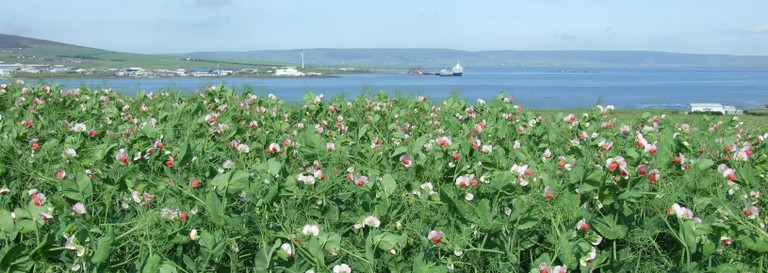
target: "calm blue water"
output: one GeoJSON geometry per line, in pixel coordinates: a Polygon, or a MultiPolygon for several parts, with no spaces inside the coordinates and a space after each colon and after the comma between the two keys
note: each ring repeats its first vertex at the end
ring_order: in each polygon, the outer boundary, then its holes
{"type": "Polygon", "coordinates": [[[170,90],[189,92],[202,89],[206,86],[222,84],[241,91],[245,87],[252,88],[257,95],[272,93],[285,100],[300,101],[302,95],[308,92],[330,96],[341,94],[353,97],[364,92],[373,93],[383,91],[411,96],[424,95],[435,101],[449,96],[454,92],[469,100],[481,99],[492,100],[501,92],[516,98],[516,103],[530,109],[570,109],[591,107],[598,103],[605,105],[612,104],[618,108],[631,109],[685,109],[690,102],[709,102],[733,105],[740,109],[762,108],[768,101],[768,69],[692,69],[670,68],[479,68],[466,67],[464,77],[412,76],[401,74],[365,74],[343,75],[337,78],[261,79],[241,78],[190,78],[120,79],[75,79],[27,80],[31,83],[60,84],[68,88],[84,87],[97,88],[112,88],[129,96],[139,90],[151,91],[170,90]]]}

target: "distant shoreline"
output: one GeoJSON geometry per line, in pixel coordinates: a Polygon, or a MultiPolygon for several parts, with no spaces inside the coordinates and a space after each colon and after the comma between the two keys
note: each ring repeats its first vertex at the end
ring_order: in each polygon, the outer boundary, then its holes
{"type": "Polygon", "coordinates": [[[298,76],[294,77],[288,76],[276,76],[254,75],[243,74],[215,76],[120,76],[108,75],[86,74],[58,74],[44,73],[46,74],[39,73],[35,74],[29,73],[19,73],[3,79],[33,79],[37,80],[50,79],[177,79],[190,78],[213,79],[239,78],[276,79],[291,79],[314,78],[336,78],[341,77],[337,74],[332,74],[317,76],[298,76]]]}

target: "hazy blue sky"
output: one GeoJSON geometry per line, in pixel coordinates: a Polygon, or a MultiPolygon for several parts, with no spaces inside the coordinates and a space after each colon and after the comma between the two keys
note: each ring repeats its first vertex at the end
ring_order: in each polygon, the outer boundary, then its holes
{"type": "Polygon", "coordinates": [[[562,0],[498,1],[442,0],[438,1],[402,0],[373,1],[355,0],[326,1],[256,0],[74,0],[60,1],[38,0],[5,0],[1,2],[0,33],[20,35],[112,50],[142,53],[179,53],[201,51],[325,48],[445,48],[474,51],[485,50],[643,50],[688,53],[717,53],[743,55],[768,55],[768,0],[562,0]]]}

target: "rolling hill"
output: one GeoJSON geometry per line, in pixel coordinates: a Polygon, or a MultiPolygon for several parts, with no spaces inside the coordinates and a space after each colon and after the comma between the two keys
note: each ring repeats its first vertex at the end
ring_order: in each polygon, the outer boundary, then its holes
{"type": "Polygon", "coordinates": [[[162,69],[212,67],[219,65],[223,68],[235,69],[244,68],[251,68],[259,66],[272,66],[276,64],[254,61],[229,59],[225,58],[182,58],[177,56],[161,55],[139,54],[110,51],[56,42],[11,35],[0,34],[0,61],[7,63],[42,64],[63,65],[82,68],[137,67],[148,69],[162,69]]]}
{"type": "Polygon", "coordinates": [[[200,52],[185,55],[204,58],[226,58],[260,60],[295,63],[300,61],[300,52],[304,53],[306,63],[310,65],[396,66],[403,67],[428,66],[442,67],[451,66],[458,61],[471,66],[613,66],[682,67],[768,67],[768,56],[746,56],[703,54],[686,54],[644,51],[520,51],[511,50],[491,51],[466,51],[447,49],[307,49],[305,50],[270,50],[239,52],[200,52]]]}
{"type": "Polygon", "coordinates": [[[7,63],[28,63],[61,64],[74,67],[93,68],[138,66],[147,69],[163,68],[167,69],[180,68],[213,67],[220,66],[230,69],[279,66],[289,64],[297,65],[301,62],[300,52],[304,54],[306,64],[311,67],[335,67],[356,66],[379,67],[446,67],[454,65],[458,61],[469,66],[570,66],[615,67],[629,66],[638,67],[749,67],[768,68],[768,56],[748,56],[705,54],[689,54],[643,51],[524,51],[510,50],[488,51],[467,51],[448,49],[393,49],[389,48],[371,49],[333,49],[329,48],[284,50],[267,50],[236,52],[200,52],[180,54],[154,55],[117,52],[18,36],[0,34],[0,61],[7,63]]]}

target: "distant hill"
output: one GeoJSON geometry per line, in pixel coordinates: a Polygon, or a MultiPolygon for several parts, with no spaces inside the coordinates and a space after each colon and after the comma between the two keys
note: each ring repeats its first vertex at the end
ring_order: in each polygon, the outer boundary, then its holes
{"type": "Polygon", "coordinates": [[[510,50],[490,51],[466,51],[447,49],[306,49],[304,50],[267,50],[240,52],[201,52],[184,54],[191,57],[246,59],[294,63],[300,63],[300,53],[304,52],[305,62],[310,65],[335,66],[353,65],[357,66],[444,67],[452,66],[458,61],[470,66],[593,66],[686,67],[768,67],[768,56],[748,56],[701,54],[685,54],[647,51],[521,51],[510,50]]]}
{"type": "Polygon", "coordinates": [[[60,64],[69,66],[87,68],[139,66],[148,69],[163,68],[167,69],[180,68],[215,67],[219,65],[223,68],[231,69],[280,66],[288,64],[298,65],[301,61],[300,53],[304,53],[305,63],[310,67],[327,66],[342,67],[346,66],[381,67],[413,67],[436,68],[453,66],[458,61],[467,66],[545,66],[550,67],[565,66],[616,67],[626,66],[641,67],[753,67],[768,68],[768,56],[749,56],[702,54],[689,54],[643,51],[524,51],[509,50],[489,51],[467,51],[448,49],[393,49],[389,48],[371,49],[333,49],[327,48],[287,50],[266,50],[239,52],[201,52],[181,54],[152,55],[117,52],[19,36],[0,34],[0,61],[7,63],[31,63],[60,64]]]}
{"type": "Polygon", "coordinates": [[[77,47],[77,46],[56,42],[45,40],[29,38],[18,36],[8,35],[4,34],[0,34],[0,49],[18,49],[22,48],[23,49],[45,47],[77,47]]]}
{"type": "Polygon", "coordinates": [[[214,67],[220,66],[227,69],[253,68],[260,66],[274,66],[274,63],[268,63],[253,61],[234,60],[223,58],[206,58],[188,59],[167,55],[136,54],[104,50],[57,42],[12,35],[0,34],[0,61],[7,63],[62,65],[81,68],[107,68],[140,67],[147,69],[164,69],[214,67]]]}

